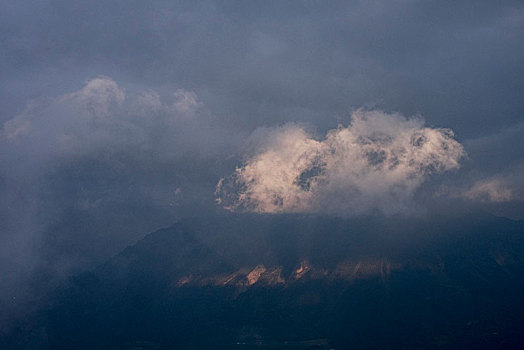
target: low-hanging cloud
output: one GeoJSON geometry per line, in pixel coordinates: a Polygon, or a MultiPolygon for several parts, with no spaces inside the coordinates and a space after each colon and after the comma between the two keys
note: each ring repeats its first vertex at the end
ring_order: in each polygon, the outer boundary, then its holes
{"type": "Polygon", "coordinates": [[[141,208],[149,205],[166,207],[180,201],[184,192],[184,202],[201,201],[203,188],[208,194],[209,205],[213,204],[213,189],[216,179],[210,175],[218,157],[234,153],[239,133],[234,135],[220,125],[195,92],[181,88],[160,92],[135,86],[122,86],[109,77],[99,76],[87,81],[80,89],[56,96],[40,97],[30,101],[20,113],[0,125],[0,199],[0,216],[14,227],[0,231],[0,241],[22,235],[14,234],[24,227],[31,226],[31,231],[43,231],[50,222],[60,222],[62,211],[65,218],[73,210],[90,212],[109,204],[125,208],[130,203],[140,203],[141,208]]]}
{"type": "Polygon", "coordinates": [[[350,124],[346,127],[341,126],[328,132],[323,140],[314,139],[301,125],[289,124],[269,132],[265,141],[251,157],[230,176],[219,181],[216,191],[218,203],[228,210],[244,210],[263,213],[314,212],[346,216],[376,211],[386,214],[404,213],[411,210],[415,192],[430,175],[458,168],[460,159],[466,155],[461,144],[455,140],[453,132],[447,129],[425,127],[423,120],[416,118],[408,119],[398,114],[389,114],[379,111],[360,111],[353,113],[350,124]]]}
{"type": "Polygon", "coordinates": [[[498,179],[491,179],[487,180],[481,180],[476,182],[473,186],[466,190],[460,193],[461,197],[471,200],[475,200],[483,202],[506,202],[512,199],[514,195],[511,190],[502,180],[498,179]]]}
{"type": "Polygon", "coordinates": [[[0,125],[0,239],[0,278],[5,289],[0,288],[0,336],[13,317],[22,317],[33,301],[41,296],[32,289],[32,281],[46,274],[46,281],[38,284],[42,289],[51,288],[69,274],[105,259],[148,232],[171,223],[175,218],[199,208],[213,206],[214,171],[222,164],[215,159],[233,154],[239,133],[231,133],[221,125],[195,92],[178,87],[158,91],[138,85],[120,84],[108,76],[99,76],[88,80],[78,89],[55,95],[40,96],[28,101],[24,109],[0,125]]]}

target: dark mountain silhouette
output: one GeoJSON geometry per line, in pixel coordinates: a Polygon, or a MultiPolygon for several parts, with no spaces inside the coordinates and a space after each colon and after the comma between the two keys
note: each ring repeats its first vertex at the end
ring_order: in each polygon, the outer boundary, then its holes
{"type": "Polygon", "coordinates": [[[127,349],[179,348],[194,349],[384,349],[441,348],[520,349],[524,338],[524,223],[482,214],[463,215],[455,217],[414,219],[365,217],[353,219],[328,218],[319,216],[232,214],[185,219],[168,228],[150,234],[134,245],[127,248],[96,270],[71,279],[69,285],[58,292],[50,306],[41,316],[49,346],[54,349],[122,348],[127,349]]]}

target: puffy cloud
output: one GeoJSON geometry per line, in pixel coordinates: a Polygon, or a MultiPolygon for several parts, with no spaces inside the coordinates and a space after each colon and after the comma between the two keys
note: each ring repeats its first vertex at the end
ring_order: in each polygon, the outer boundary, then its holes
{"type": "Polygon", "coordinates": [[[269,213],[290,212],[318,212],[339,215],[355,215],[377,210],[388,215],[411,210],[414,193],[429,175],[458,168],[460,159],[465,155],[462,145],[455,141],[451,130],[425,127],[421,119],[408,119],[398,114],[388,114],[378,111],[357,111],[352,116],[350,126],[330,130],[322,141],[315,139],[300,125],[289,124],[268,133],[266,142],[259,146],[259,150],[228,178],[219,181],[216,192],[218,203],[230,210],[244,210],[269,213]]]}
{"type": "MultiPolygon", "coordinates": [[[[484,169],[478,170],[478,167],[462,172],[460,177],[446,184],[441,184],[439,190],[435,193],[436,197],[446,198],[455,200],[458,199],[463,200],[463,205],[485,208],[483,210],[490,210],[494,208],[510,208],[510,206],[521,206],[524,198],[524,187],[521,180],[524,176],[524,163],[513,162],[508,164],[505,168],[501,166],[499,170],[495,172],[491,172],[484,169]]],[[[513,210],[496,213],[499,215],[516,217],[520,219],[522,211],[515,216],[513,210]]],[[[496,147],[494,154],[497,154],[497,158],[501,158],[505,155],[499,153],[496,147]]],[[[494,161],[500,161],[491,157],[487,158],[494,161]]],[[[489,153],[489,148],[486,153],[489,153]]]]}
{"type": "Polygon", "coordinates": [[[178,89],[174,94],[175,99],[174,106],[179,112],[192,114],[201,104],[198,100],[197,96],[194,92],[183,89],[178,89]]]}
{"type": "Polygon", "coordinates": [[[490,179],[488,180],[481,180],[476,182],[472,187],[467,190],[462,192],[461,195],[463,197],[472,200],[495,202],[505,202],[513,199],[513,193],[503,181],[499,179],[490,179]]]}
{"type": "MultiPolygon", "coordinates": [[[[206,117],[208,113],[194,92],[182,89],[175,90],[173,94],[164,98],[152,90],[138,91],[132,94],[127,93],[111,78],[101,76],[90,80],[80,90],[54,98],[42,98],[30,102],[22,112],[15,117],[5,122],[0,132],[0,143],[11,150],[5,153],[32,155],[32,160],[44,161],[58,156],[73,156],[87,154],[99,150],[117,150],[136,152],[137,148],[154,152],[155,154],[169,157],[189,149],[201,152],[200,145],[194,140],[212,139],[206,117]]],[[[208,151],[213,151],[214,147],[208,147],[208,151]]]]}
{"type": "Polygon", "coordinates": [[[125,93],[118,85],[115,81],[107,77],[102,76],[89,80],[83,88],[79,91],[67,94],[60,99],[62,101],[72,101],[87,109],[96,115],[105,115],[109,114],[111,107],[119,107],[125,100],[125,93]]]}

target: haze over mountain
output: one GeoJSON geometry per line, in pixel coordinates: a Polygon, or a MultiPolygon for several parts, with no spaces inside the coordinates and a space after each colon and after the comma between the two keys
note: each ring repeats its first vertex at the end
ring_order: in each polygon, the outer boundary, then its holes
{"type": "Polygon", "coordinates": [[[334,349],[359,348],[437,348],[518,349],[524,340],[524,305],[521,296],[524,291],[524,223],[482,214],[473,214],[443,219],[382,219],[375,217],[340,219],[317,216],[245,214],[187,219],[151,234],[123,251],[93,271],[76,276],[54,296],[53,301],[33,327],[45,329],[46,341],[51,348],[223,348],[334,349]]]}

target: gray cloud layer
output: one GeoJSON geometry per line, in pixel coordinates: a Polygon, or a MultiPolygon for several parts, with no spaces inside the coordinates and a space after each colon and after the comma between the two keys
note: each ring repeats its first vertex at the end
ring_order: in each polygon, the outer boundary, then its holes
{"type": "Polygon", "coordinates": [[[382,109],[398,111],[405,115],[423,114],[430,124],[445,125],[464,137],[480,137],[487,129],[510,125],[521,119],[523,80],[523,7],[521,2],[461,1],[450,3],[438,1],[415,2],[395,1],[336,1],[327,6],[322,2],[271,2],[263,5],[245,4],[237,1],[175,2],[154,1],[145,3],[124,1],[102,2],[86,5],[77,1],[34,1],[31,5],[8,4],[2,13],[3,53],[0,70],[5,82],[3,93],[5,105],[18,101],[18,109],[25,103],[25,98],[41,94],[50,89],[66,92],[87,77],[104,74],[114,78],[157,88],[177,84],[197,92],[214,112],[226,121],[250,126],[293,120],[312,121],[326,127],[336,126],[335,115],[345,114],[350,107],[376,106],[382,109]]]}

